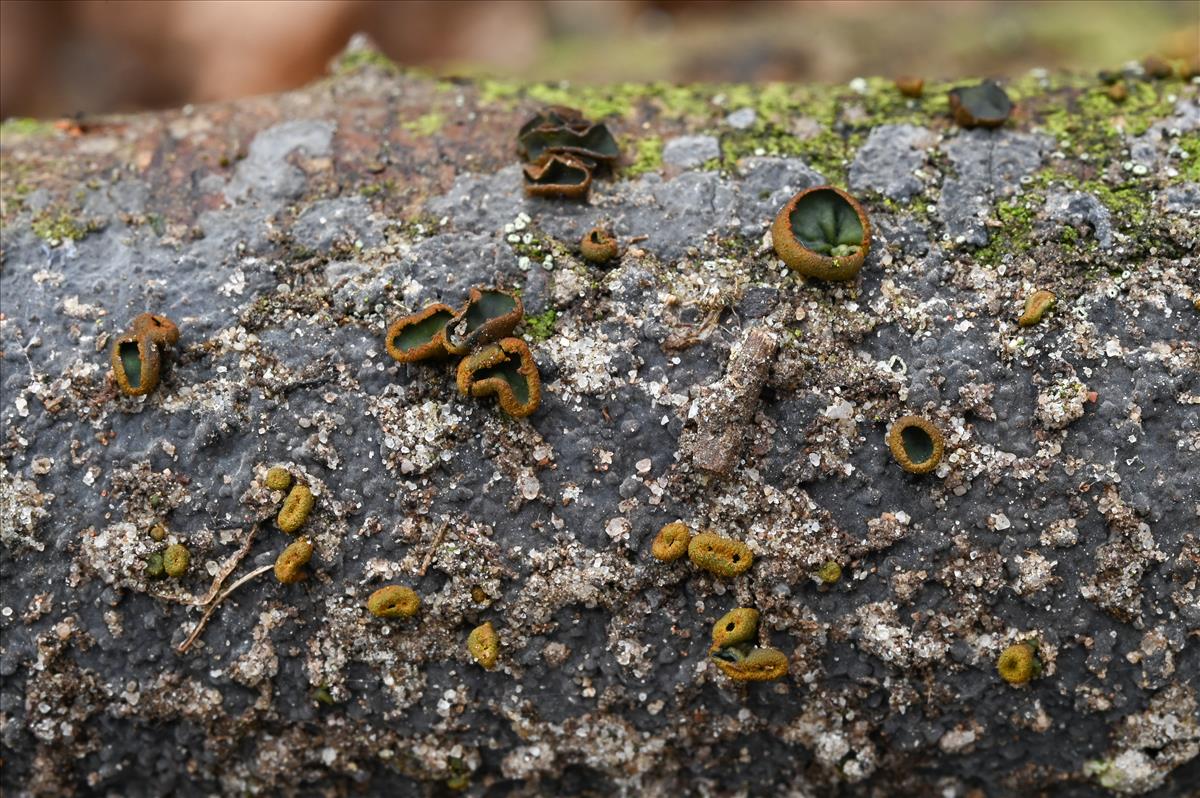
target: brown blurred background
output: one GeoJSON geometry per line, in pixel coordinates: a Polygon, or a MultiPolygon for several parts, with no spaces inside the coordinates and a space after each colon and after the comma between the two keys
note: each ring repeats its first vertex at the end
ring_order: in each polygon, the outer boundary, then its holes
{"type": "Polygon", "coordinates": [[[301,0],[50,1],[2,0],[0,7],[0,116],[48,116],[175,106],[299,87],[322,74],[353,32],[366,31],[395,62],[459,74],[488,74],[511,78],[597,82],[629,80],[712,81],[844,81],[856,76],[911,74],[934,77],[1015,75],[1035,66],[1084,70],[1111,67],[1151,54],[1187,58],[1200,48],[1199,0],[1136,0],[1132,2],[999,1],[893,2],[889,0],[707,0],[563,0],[455,1],[301,0]]]}

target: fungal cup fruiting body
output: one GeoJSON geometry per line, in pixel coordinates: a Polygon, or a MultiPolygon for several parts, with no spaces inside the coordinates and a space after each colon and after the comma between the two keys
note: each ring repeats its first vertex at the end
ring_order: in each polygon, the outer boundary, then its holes
{"type": "Polygon", "coordinates": [[[760,616],[756,609],[740,607],[729,611],[717,621],[712,630],[713,644],[710,649],[710,658],[728,677],[736,681],[761,681],[777,679],[788,672],[788,659],[784,653],[774,648],[755,646],[760,616]]]}
{"type": "Polygon", "coordinates": [[[1034,292],[1028,296],[1024,304],[1024,310],[1017,323],[1021,327],[1028,327],[1038,324],[1046,313],[1056,304],[1056,295],[1051,291],[1043,289],[1034,292]]]}
{"type": "Polygon", "coordinates": [[[919,98],[923,95],[924,81],[922,78],[909,76],[902,76],[895,79],[894,83],[898,91],[904,96],[910,98],[919,98]]]}
{"type": "Polygon", "coordinates": [[[1012,685],[1019,686],[1027,683],[1032,679],[1040,675],[1042,668],[1033,645],[1027,642],[1023,642],[1008,646],[997,659],[997,670],[1002,679],[1012,685]]]}
{"type": "Polygon", "coordinates": [[[147,395],[157,387],[160,377],[164,348],[174,345],[179,340],[179,331],[175,324],[161,314],[143,313],[134,319],[129,330],[115,339],[111,353],[110,362],[114,379],[122,393],[131,396],[147,395]]]}
{"type": "Polygon", "coordinates": [[[744,543],[709,532],[702,532],[691,539],[688,549],[689,559],[698,567],[722,577],[735,577],[749,569],[753,562],[753,554],[744,543]]]}
{"type": "Polygon", "coordinates": [[[445,304],[434,303],[417,312],[397,320],[390,325],[385,335],[385,346],[389,355],[399,362],[404,363],[414,362],[426,359],[445,357],[448,353],[445,342],[445,327],[454,316],[454,310],[445,304]]]}
{"type": "Polygon", "coordinates": [[[817,577],[820,582],[826,586],[835,584],[841,579],[842,573],[842,568],[840,564],[832,560],[828,560],[817,572],[817,577]]]}
{"type": "Polygon", "coordinates": [[[275,576],[280,583],[287,584],[293,584],[305,580],[308,575],[303,569],[311,560],[313,549],[311,544],[306,538],[300,538],[288,546],[278,555],[274,567],[275,576]]]}
{"type": "Polygon", "coordinates": [[[190,551],[181,544],[176,543],[167,547],[162,556],[162,563],[165,574],[173,578],[181,577],[187,570],[190,564],[190,551]]]}
{"type": "Polygon", "coordinates": [[[788,266],[806,276],[835,281],[853,279],[862,267],[870,247],[871,229],[869,220],[859,203],[846,192],[831,186],[818,186],[801,191],[790,199],[779,212],[772,226],[772,236],[775,252],[788,266]]]}
{"type": "Polygon", "coordinates": [[[1010,116],[1014,107],[1006,92],[994,81],[986,80],[976,86],[955,88],[949,91],[949,104],[956,123],[965,128],[983,127],[992,128],[1001,126],[1010,116]]]}
{"type": "Polygon", "coordinates": [[[755,640],[760,616],[758,611],[752,608],[739,607],[729,611],[714,624],[712,631],[713,644],[710,653],[725,647],[751,643],[755,640]]]}
{"type": "Polygon", "coordinates": [[[394,585],[388,585],[373,592],[367,602],[367,610],[377,617],[384,618],[392,618],[411,617],[416,614],[420,606],[420,598],[414,590],[406,586],[394,585]]]}
{"type": "Polygon", "coordinates": [[[588,231],[582,238],[580,244],[580,251],[583,257],[590,262],[598,264],[606,263],[617,256],[619,249],[617,240],[607,231],[600,227],[595,227],[588,231]]]}
{"type": "Polygon", "coordinates": [[[291,473],[285,468],[281,466],[276,466],[268,469],[265,479],[265,484],[268,489],[281,491],[286,490],[291,486],[292,480],[291,473]]]}
{"type": "Polygon", "coordinates": [[[463,358],[458,367],[457,385],[461,395],[479,397],[495,394],[503,411],[514,418],[526,417],[533,413],[540,404],[541,394],[539,373],[528,346],[519,338],[505,338],[475,351],[463,358]]]}
{"type": "Polygon", "coordinates": [[[164,559],[162,554],[156,552],[149,555],[144,568],[144,573],[147,578],[155,580],[162,579],[167,576],[164,566],[164,559]]]}
{"type": "Polygon", "coordinates": [[[887,443],[894,458],[903,469],[914,474],[924,474],[934,470],[940,462],[944,451],[944,439],[939,429],[930,420],[914,415],[906,415],[896,420],[888,434],[887,443]]]}
{"type": "Polygon", "coordinates": [[[291,489],[286,497],[277,517],[277,524],[280,530],[289,534],[294,534],[306,521],[315,503],[315,499],[311,491],[307,486],[298,484],[291,489]]]}
{"type": "Polygon", "coordinates": [[[523,167],[526,194],[536,197],[578,199],[586,197],[593,179],[591,170],[586,163],[569,155],[547,154],[537,161],[523,167]]]}
{"type": "Polygon", "coordinates": [[[518,150],[525,161],[536,161],[547,153],[558,154],[570,154],[594,163],[612,164],[619,157],[619,148],[615,139],[603,123],[595,123],[588,120],[576,109],[563,106],[546,106],[521,127],[518,133],[518,150]]]}
{"type": "Polygon", "coordinates": [[[488,670],[492,669],[497,662],[500,642],[499,637],[490,621],[473,629],[469,634],[467,640],[467,647],[468,651],[475,661],[484,668],[488,670]]]}
{"type": "Polygon", "coordinates": [[[672,562],[687,554],[692,532],[681,520],[664,525],[657,534],[652,544],[651,554],[660,561],[672,562]]]}
{"type": "Polygon", "coordinates": [[[524,310],[520,298],[513,293],[497,289],[471,288],[469,294],[469,299],[446,324],[444,330],[444,345],[450,354],[463,355],[475,349],[505,338],[510,335],[523,318],[524,310]]]}

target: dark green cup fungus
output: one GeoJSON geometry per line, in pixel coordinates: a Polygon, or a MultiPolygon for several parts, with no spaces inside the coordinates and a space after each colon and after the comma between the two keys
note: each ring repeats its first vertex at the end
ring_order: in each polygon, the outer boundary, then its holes
{"type": "Polygon", "coordinates": [[[944,449],[944,439],[939,429],[927,419],[913,415],[906,415],[896,420],[887,436],[887,442],[893,456],[901,467],[913,474],[924,474],[934,470],[940,462],[944,449]]]}
{"type": "Polygon", "coordinates": [[[161,314],[143,313],[134,319],[129,330],[115,340],[110,359],[114,379],[122,393],[131,396],[140,396],[150,393],[157,387],[160,377],[163,348],[174,345],[178,341],[179,331],[175,324],[161,314]]]}
{"type": "Polygon", "coordinates": [[[523,318],[523,306],[519,297],[512,293],[497,289],[487,289],[471,288],[467,303],[455,313],[444,325],[443,342],[447,352],[457,355],[463,355],[472,350],[509,336],[523,318]]]}
{"type": "Polygon", "coordinates": [[[280,583],[287,584],[292,584],[300,582],[308,578],[304,568],[311,560],[313,548],[310,542],[304,538],[300,538],[288,546],[278,555],[274,567],[275,576],[280,583]]]}
{"type": "Polygon", "coordinates": [[[995,81],[986,80],[976,86],[955,88],[949,91],[949,104],[956,123],[965,128],[983,127],[994,128],[1003,125],[1012,113],[1014,106],[1007,94],[995,81]]]}
{"type": "Polygon", "coordinates": [[[550,154],[544,155],[538,160],[523,167],[526,195],[548,198],[555,197],[578,199],[586,197],[593,179],[591,165],[587,162],[567,154],[550,154]]]}
{"type": "Polygon", "coordinates": [[[398,362],[407,363],[426,359],[443,357],[448,354],[445,342],[445,328],[455,314],[452,308],[439,302],[430,305],[419,311],[397,320],[390,325],[385,336],[386,351],[398,362]]]}
{"type": "Polygon", "coordinates": [[[522,126],[518,133],[518,150],[524,160],[534,162],[548,154],[571,154],[596,163],[612,164],[619,157],[619,148],[615,139],[603,123],[594,123],[584,117],[579,110],[563,106],[551,106],[544,108],[522,126]]]}
{"type": "Polygon", "coordinates": [[[181,544],[176,543],[167,547],[162,556],[163,569],[168,577],[177,578],[185,574],[190,564],[190,551],[181,544]]]}
{"type": "Polygon", "coordinates": [[[457,384],[461,395],[479,397],[495,394],[503,411],[514,418],[526,417],[533,413],[540,404],[540,377],[531,352],[522,340],[515,338],[505,338],[475,351],[463,358],[457,370],[457,384]]]}
{"type": "Polygon", "coordinates": [[[830,280],[850,280],[858,273],[870,248],[871,228],[869,220],[859,203],[846,192],[831,186],[819,186],[804,190],[792,197],[779,212],[772,226],[774,248],[778,256],[791,268],[807,276],[830,280]]]}
{"type": "Polygon", "coordinates": [[[411,617],[416,614],[420,606],[420,598],[414,590],[406,586],[394,585],[388,585],[373,592],[367,602],[367,610],[377,617],[384,618],[392,618],[411,617]]]}
{"type": "Polygon", "coordinates": [[[612,234],[600,227],[595,227],[587,232],[580,241],[580,252],[585,259],[593,263],[600,264],[606,263],[617,256],[619,249],[617,240],[612,234]]]}

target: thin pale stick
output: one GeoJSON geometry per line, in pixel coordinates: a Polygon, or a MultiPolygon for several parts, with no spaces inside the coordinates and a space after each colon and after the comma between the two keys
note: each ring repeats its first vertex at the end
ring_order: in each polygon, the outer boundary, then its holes
{"type": "Polygon", "coordinates": [[[216,598],[213,602],[205,611],[188,637],[176,650],[181,654],[185,653],[200,635],[214,611],[233,591],[251,579],[265,572],[274,568],[274,564],[267,564],[242,577],[216,598]]]}
{"type": "Polygon", "coordinates": [[[430,548],[425,557],[416,575],[422,578],[425,574],[428,567],[431,563],[435,553],[442,541],[449,524],[449,519],[445,519],[436,534],[430,548]]]}

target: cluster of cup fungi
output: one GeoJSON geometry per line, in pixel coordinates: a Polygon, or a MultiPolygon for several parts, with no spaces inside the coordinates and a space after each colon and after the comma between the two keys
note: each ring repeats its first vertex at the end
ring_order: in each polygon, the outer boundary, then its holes
{"type": "MultiPolygon", "coordinates": [[[[511,335],[525,314],[519,295],[501,289],[475,287],[461,308],[435,303],[391,323],[384,339],[387,353],[400,363],[460,357],[455,378],[461,396],[495,396],[502,411],[514,418],[528,417],[540,406],[540,373],[526,343],[511,335]]],[[[864,264],[871,246],[871,221],[857,200],[841,188],[824,184],[800,191],[782,207],[770,228],[775,252],[786,265],[806,277],[831,281],[853,280],[864,264]]],[[[525,191],[531,197],[586,198],[596,170],[611,168],[620,154],[615,140],[604,124],[591,122],[575,109],[551,105],[538,113],[518,131],[518,149],[524,160],[525,191]]],[[[179,329],[165,316],[145,312],[134,319],[129,330],[114,341],[110,362],[118,390],[129,396],[144,396],[157,388],[167,350],[179,340],[179,329]]],[[[778,649],[757,646],[759,612],[739,606],[722,617],[713,628],[710,657],[720,670],[735,681],[776,680],[788,672],[788,658],[778,649]]],[[[743,542],[708,531],[693,535],[687,525],[679,521],[664,525],[652,543],[652,556],[667,563],[687,556],[694,565],[724,579],[745,574],[755,561],[752,551],[743,542]]],[[[885,441],[898,466],[917,476],[936,470],[946,447],[942,433],[930,418],[906,414],[892,422],[885,441]]],[[[963,127],[996,127],[1004,124],[1015,107],[1002,88],[991,80],[950,91],[949,101],[954,120],[963,127]]],[[[276,520],[279,529],[292,535],[300,531],[316,501],[308,486],[292,483],[291,473],[279,466],[267,473],[267,488],[288,492],[276,520]]],[[[377,589],[365,604],[373,616],[385,619],[413,617],[421,606],[420,596],[410,587],[391,584],[377,589]]],[[[1035,644],[1028,641],[1006,647],[997,661],[998,673],[1007,683],[1021,686],[1041,673],[1035,644]]],[[[314,547],[302,536],[283,550],[273,567],[279,583],[303,582],[314,547]]],[[[501,641],[490,621],[469,632],[467,651],[485,669],[496,666],[501,641]]],[[[174,543],[162,553],[150,556],[145,573],[153,578],[183,576],[191,559],[186,547],[174,543]]],[[[593,263],[605,263],[618,255],[618,242],[608,231],[598,226],[582,236],[580,254],[593,263]]],[[[1040,288],[1029,296],[1017,324],[1025,328],[1038,323],[1057,300],[1051,291],[1040,288]]],[[[920,78],[898,78],[895,87],[906,97],[919,98],[925,86],[920,78]]],[[[826,587],[841,579],[841,565],[829,560],[814,575],[826,587]]]]}

